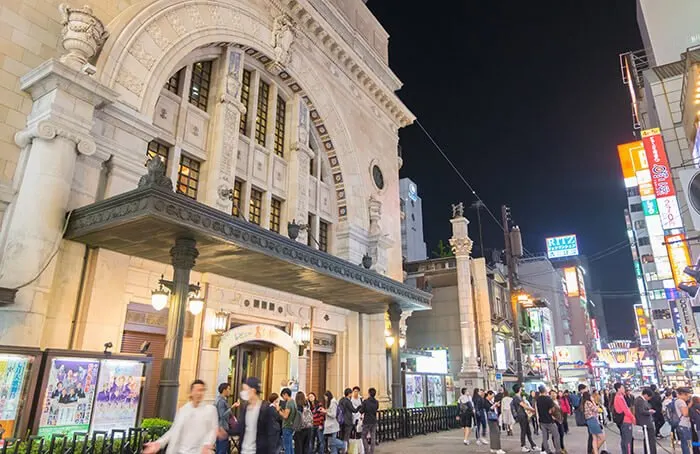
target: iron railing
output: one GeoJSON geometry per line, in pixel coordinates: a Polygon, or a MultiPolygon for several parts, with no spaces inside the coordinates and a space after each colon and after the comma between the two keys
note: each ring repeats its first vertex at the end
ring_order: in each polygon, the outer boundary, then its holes
{"type": "MultiPolygon", "coordinates": [[[[141,454],[145,444],[160,437],[165,430],[157,429],[132,428],[127,430],[114,430],[110,432],[96,431],[92,433],[75,433],[69,436],[56,433],[50,437],[29,436],[25,439],[9,438],[0,441],[0,454],[141,454]]],[[[438,407],[387,409],[378,411],[377,441],[381,443],[458,428],[458,406],[440,406],[438,407]]]]}

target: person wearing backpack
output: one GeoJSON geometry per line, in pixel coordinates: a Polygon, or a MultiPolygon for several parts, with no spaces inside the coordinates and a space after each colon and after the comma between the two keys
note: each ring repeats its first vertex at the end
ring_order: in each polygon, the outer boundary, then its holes
{"type": "Polygon", "coordinates": [[[310,443],[313,427],[313,415],[304,393],[300,391],[295,394],[295,402],[297,411],[293,425],[294,433],[294,454],[310,454],[310,443]]]}
{"type": "Polygon", "coordinates": [[[338,454],[338,450],[346,448],[344,442],[338,438],[341,426],[338,420],[338,416],[343,414],[339,407],[337,400],[335,399],[330,391],[326,391],[324,395],[324,400],[325,408],[320,409],[321,412],[325,414],[324,429],[324,434],[327,438],[327,443],[326,443],[330,450],[330,454],[338,454]]]}
{"type": "Polygon", "coordinates": [[[353,391],[349,388],[346,388],[344,392],[344,396],[338,403],[338,422],[340,423],[343,442],[349,443],[353,428],[354,428],[354,419],[353,414],[359,412],[359,407],[354,406],[350,398],[353,391]],[[339,416],[341,412],[343,416],[339,416]]]}
{"type": "Polygon", "coordinates": [[[681,447],[682,454],[690,454],[691,450],[692,435],[692,431],[687,402],[689,401],[692,393],[691,389],[686,387],[681,387],[676,390],[678,397],[671,402],[669,410],[669,422],[672,428],[675,426],[681,447]]]}
{"type": "Polygon", "coordinates": [[[463,441],[464,445],[469,445],[470,443],[469,437],[471,432],[472,424],[474,417],[474,407],[471,399],[467,391],[467,388],[461,388],[461,395],[458,400],[458,410],[459,414],[457,418],[459,420],[464,432],[464,437],[463,441]]]}
{"type": "Polygon", "coordinates": [[[280,407],[279,412],[283,420],[282,427],[282,441],[285,454],[294,454],[294,424],[297,414],[297,408],[295,403],[291,396],[291,390],[288,388],[283,388],[280,393],[284,403],[284,408],[280,407]]]}
{"type": "Polygon", "coordinates": [[[622,420],[620,424],[621,454],[631,454],[632,444],[632,426],[637,422],[627,403],[626,398],[625,387],[619,382],[615,384],[616,393],[613,406],[613,420],[617,423],[621,417],[622,420]]]}

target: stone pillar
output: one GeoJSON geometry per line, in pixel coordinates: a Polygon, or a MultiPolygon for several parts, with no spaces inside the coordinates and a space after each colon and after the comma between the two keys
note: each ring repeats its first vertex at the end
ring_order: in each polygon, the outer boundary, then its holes
{"type": "Polygon", "coordinates": [[[473,243],[468,236],[468,221],[461,212],[457,211],[451,220],[453,232],[450,244],[455,255],[458,281],[458,294],[462,351],[462,364],[460,374],[466,378],[475,378],[479,375],[478,352],[476,338],[476,332],[475,313],[471,285],[470,255],[473,243]]]}
{"type": "Polygon", "coordinates": [[[79,154],[88,156],[95,153],[96,145],[90,134],[95,107],[113,102],[117,97],[113,91],[97,83],[91,77],[55,60],[49,60],[33,70],[21,79],[21,88],[32,96],[33,104],[26,128],[16,134],[15,141],[23,150],[23,166],[19,171],[17,194],[6,217],[0,276],[0,287],[9,290],[15,298],[6,298],[0,314],[0,344],[39,346],[46,311],[45,303],[53,275],[53,266],[49,266],[62,240],[76,163],[79,154]]]}
{"type": "Polygon", "coordinates": [[[205,203],[230,214],[232,210],[232,201],[228,191],[233,189],[237,159],[237,154],[239,138],[239,127],[241,115],[246,113],[246,108],[240,101],[240,91],[242,84],[242,54],[240,49],[230,47],[222,59],[219,71],[219,102],[215,107],[212,132],[210,160],[208,164],[208,181],[206,191],[205,203]]]}
{"type": "Polygon", "coordinates": [[[403,391],[401,375],[401,364],[399,340],[399,329],[402,311],[401,306],[397,303],[393,303],[389,305],[388,313],[391,325],[391,336],[395,338],[391,348],[391,358],[392,382],[391,386],[392,398],[392,404],[394,408],[400,408],[404,406],[403,397],[403,391]]]}
{"type": "Polygon", "coordinates": [[[172,265],[174,269],[173,278],[173,293],[170,298],[165,349],[161,372],[161,378],[158,393],[158,416],[168,420],[173,420],[177,409],[180,371],[185,325],[185,318],[188,302],[190,283],[190,273],[195,264],[195,260],[199,254],[195,240],[187,238],[178,238],[171,252],[172,265]]]}
{"type": "MultiPolygon", "coordinates": [[[[308,220],[308,196],[310,180],[309,170],[310,166],[310,161],[313,157],[313,153],[309,146],[310,123],[309,110],[304,100],[295,95],[292,105],[296,106],[291,110],[292,120],[291,143],[289,159],[289,199],[287,205],[287,218],[290,222],[294,221],[298,224],[306,224],[308,220]]],[[[308,232],[301,229],[296,241],[306,244],[308,232]]],[[[286,232],[286,224],[282,230],[286,232]]]]}

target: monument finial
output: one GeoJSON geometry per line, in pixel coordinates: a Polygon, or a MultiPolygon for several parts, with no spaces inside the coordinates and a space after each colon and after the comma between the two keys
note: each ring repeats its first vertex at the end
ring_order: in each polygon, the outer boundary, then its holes
{"type": "Polygon", "coordinates": [[[457,204],[452,204],[452,219],[462,217],[464,216],[464,207],[463,202],[461,202],[457,204]]]}

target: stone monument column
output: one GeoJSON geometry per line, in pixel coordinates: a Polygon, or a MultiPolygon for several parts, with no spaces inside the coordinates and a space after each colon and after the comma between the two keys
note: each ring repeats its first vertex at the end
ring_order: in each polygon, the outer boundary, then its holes
{"type": "Polygon", "coordinates": [[[471,379],[478,379],[480,368],[477,360],[478,354],[476,335],[476,329],[474,305],[471,288],[471,281],[470,258],[473,242],[468,236],[468,227],[469,221],[463,216],[463,203],[453,206],[453,218],[451,219],[453,235],[449,241],[456,258],[456,263],[458,282],[458,296],[460,320],[462,355],[462,362],[460,377],[465,378],[465,383],[471,379]]]}
{"type": "Polygon", "coordinates": [[[48,60],[21,78],[21,89],[31,95],[33,104],[26,128],[16,134],[15,141],[22,149],[15,198],[6,215],[0,279],[0,344],[39,346],[46,312],[46,302],[53,274],[52,262],[62,241],[76,162],[80,154],[88,156],[95,153],[96,145],[91,136],[94,108],[112,103],[116,98],[116,94],[93,79],[90,75],[95,69],[86,62],[100,49],[105,37],[103,26],[88,7],[74,9],[63,6],[61,10],[64,21],[63,44],[68,52],[59,60],[48,60]]]}

